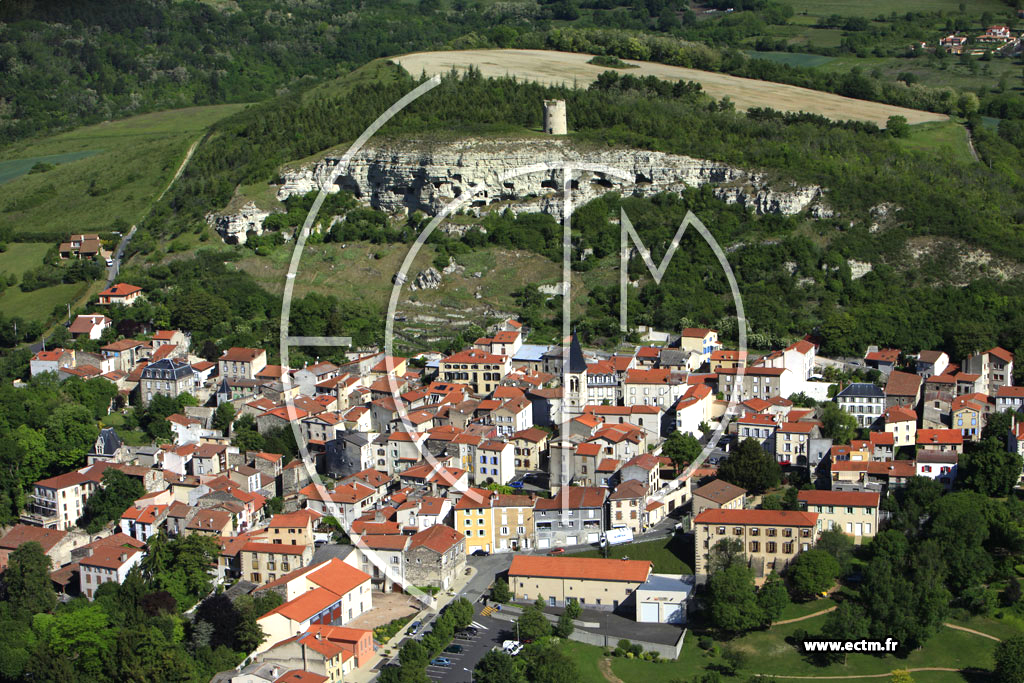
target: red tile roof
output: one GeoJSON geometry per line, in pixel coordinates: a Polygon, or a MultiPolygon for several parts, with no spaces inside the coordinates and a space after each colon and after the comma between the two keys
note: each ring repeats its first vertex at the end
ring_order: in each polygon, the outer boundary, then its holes
{"type": "Polygon", "coordinates": [[[821,490],[806,490],[798,492],[798,500],[809,504],[820,505],[870,507],[878,507],[881,494],[874,492],[833,491],[821,490]]]}
{"type": "Polygon", "coordinates": [[[747,510],[709,509],[698,514],[694,521],[698,524],[746,525],[787,526],[816,526],[818,514],[799,511],[771,510],[763,510],[759,509],[747,510]]]}
{"type": "Polygon", "coordinates": [[[13,526],[0,540],[0,548],[12,550],[27,542],[33,541],[39,543],[46,553],[50,550],[66,536],[68,532],[54,529],[48,529],[19,523],[13,526]]]}
{"type": "Polygon", "coordinates": [[[441,360],[441,363],[478,364],[502,364],[506,361],[507,356],[494,354],[476,349],[470,349],[461,351],[441,360]]]}
{"type": "Polygon", "coordinates": [[[921,384],[921,377],[917,374],[898,371],[893,371],[890,375],[883,392],[888,396],[915,396],[919,391],[921,384]]]}
{"type": "Polygon", "coordinates": [[[134,293],[143,291],[141,287],[136,286],[125,283],[118,283],[113,286],[100,292],[98,296],[110,296],[121,297],[130,295],[134,293]]]}
{"type": "Polygon", "coordinates": [[[465,536],[454,529],[442,524],[437,524],[412,536],[409,546],[409,550],[420,547],[425,547],[437,553],[442,554],[448,551],[460,542],[464,540],[465,536]]]}
{"type": "Polygon", "coordinates": [[[884,414],[886,424],[890,423],[908,421],[916,422],[917,416],[915,411],[905,406],[893,406],[886,409],[884,414]]]}
{"type": "MultiPolygon", "coordinates": [[[[411,537],[399,534],[368,534],[360,536],[360,541],[368,547],[372,549],[387,550],[405,550],[410,538],[411,537]]],[[[394,523],[396,527],[398,523],[394,523]]]]}
{"type": "Polygon", "coordinates": [[[265,354],[265,350],[253,348],[235,347],[231,347],[218,359],[222,361],[239,362],[252,362],[261,355],[265,354]]]}
{"type": "Polygon", "coordinates": [[[935,444],[962,445],[963,441],[963,436],[961,431],[956,429],[919,429],[917,432],[917,445],[922,446],[926,446],[935,444]]]}
{"type": "Polygon", "coordinates": [[[508,572],[510,577],[520,576],[527,577],[568,578],[601,581],[616,581],[642,583],[646,581],[651,573],[652,563],[648,561],[592,558],[558,557],[515,555],[508,572]]]}
{"type": "Polygon", "coordinates": [[[338,558],[333,558],[313,567],[306,577],[311,581],[319,586],[327,589],[338,595],[343,595],[357,588],[370,580],[370,575],[346,563],[338,558]]]}
{"type": "Polygon", "coordinates": [[[890,363],[894,364],[898,361],[900,353],[900,349],[893,349],[883,349],[869,353],[865,356],[865,360],[869,361],[890,363]]]}
{"type": "Polygon", "coordinates": [[[568,509],[591,508],[599,508],[603,506],[607,493],[607,489],[596,487],[581,487],[572,486],[561,488],[557,495],[549,499],[541,498],[537,500],[535,508],[539,510],[561,510],[563,498],[568,496],[568,509]]]}
{"type": "Polygon", "coordinates": [[[997,346],[987,351],[987,353],[994,356],[1007,363],[1013,362],[1014,358],[1013,354],[1005,349],[997,346]]]}

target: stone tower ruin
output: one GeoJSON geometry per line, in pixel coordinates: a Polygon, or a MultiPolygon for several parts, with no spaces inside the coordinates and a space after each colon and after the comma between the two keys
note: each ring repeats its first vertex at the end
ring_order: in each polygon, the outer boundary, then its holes
{"type": "Polygon", "coordinates": [[[567,134],[567,125],[566,104],[564,100],[544,100],[544,129],[545,133],[553,135],[563,135],[567,134]]]}

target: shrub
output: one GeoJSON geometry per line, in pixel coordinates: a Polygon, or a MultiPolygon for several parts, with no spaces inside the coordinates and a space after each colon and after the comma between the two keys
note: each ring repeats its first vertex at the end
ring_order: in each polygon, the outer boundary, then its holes
{"type": "Polygon", "coordinates": [[[698,645],[701,649],[706,650],[710,650],[713,646],[713,641],[710,637],[706,636],[701,636],[698,641],[698,645]]]}

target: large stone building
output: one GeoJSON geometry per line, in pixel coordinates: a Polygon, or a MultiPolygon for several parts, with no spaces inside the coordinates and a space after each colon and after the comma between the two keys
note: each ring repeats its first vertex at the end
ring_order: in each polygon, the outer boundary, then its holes
{"type": "Polygon", "coordinates": [[[705,509],[694,519],[696,548],[695,553],[696,573],[698,577],[707,576],[710,556],[716,544],[724,540],[739,540],[745,558],[757,577],[763,578],[773,571],[781,573],[799,553],[809,549],[815,542],[818,514],[798,511],[705,509]]]}

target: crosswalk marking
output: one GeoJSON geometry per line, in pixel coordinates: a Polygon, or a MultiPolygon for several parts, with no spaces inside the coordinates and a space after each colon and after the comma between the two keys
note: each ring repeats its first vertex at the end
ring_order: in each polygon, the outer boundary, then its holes
{"type": "Polygon", "coordinates": [[[488,627],[485,626],[475,621],[471,622],[471,625],[479,629],[488,630],[488,627]]]}

